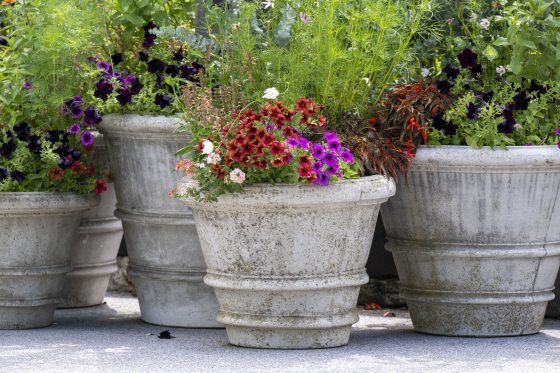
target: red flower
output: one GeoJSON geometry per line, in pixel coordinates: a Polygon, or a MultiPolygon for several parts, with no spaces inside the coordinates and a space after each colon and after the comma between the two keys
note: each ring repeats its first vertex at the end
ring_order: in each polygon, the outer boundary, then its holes
{"type": "Polygon", "coordinates": [[[97,194],[101,194],[107,190],[107,182],[104,180],[97,180],[95,184],[94,190],[97,194]]]}
{"type": "Polygon", "coordinates": [[[311,104],[310,100],[303,98],[299,98],[296,102],[296,110],[297,110],[301,112],[306,112],[310,108],[310,104],[311,104]]]}
{"type": "Polygon", "coordinates": [[[317,179],[317,175],[316,172],[311,172],[311,173],[307,180],[308,183],[313,184],[315,183],[317,179]]]}
{"type": "Polygon", "coordinates": [[[299,158],[299,162],[301,166],[307,165],[307,166],[311,165],[311,158],[308,156],[300,156],[299,158]]]}
{"type": "Polygon", "coordinates": [[[281,129],[283,130],[284,137],[288,138],[297,137],[297,135],[294,131],[294,128],[289,126],[285,126],[281,129]]]}
{"type": "Polygon", "coordinates": [[[262,138],[262,143],[265,145],[269,145],[275,141],[275,139],[274,135],[270,134],[271,133],[266,133],[263,139],[262,138]]]}
{"type": "Polygon", "coordinates": [[[370,118],[368,121],[368,123],[372,125],[373,126],[374,126],[378,123],[378,119],[374,117],[375,118],[370,118]]]}
{"type": "Polygon", "coordinates": [[[285,149],[281,142],[275,141],[271,143],[269,148],[270,154],[277,156],[283,155],[285,149]]]}
{"type": "Polygon", "coordinates": [[[311,176],[311,167],[310,169],[309,165],[302,165],[298,168],[298,172],[300,176],[301,177],[306,178],[311,176]]]}
{"type": "Polygon", "coordinates": [[[271,161],[272,165],[272,166],[278,168],[276,167],[280,167],[284,165],[283,160],[281,159],[275,159],[271,161]]]}
{"type": "Polygon", "coordinates": [[[218,179],[224,179],[227,174],[225,170],[224,171],[220,165],[213,165],[210,167],[210,171],[218,177],[218,179]]]}

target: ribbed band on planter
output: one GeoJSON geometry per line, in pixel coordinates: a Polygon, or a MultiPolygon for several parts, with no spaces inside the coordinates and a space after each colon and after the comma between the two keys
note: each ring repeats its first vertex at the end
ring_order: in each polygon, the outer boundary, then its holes
{"type": "Polygon", "coordinates": [[[466,147],[443,146],[439,148],[423,147],[419,151],[406,181],[398,184],[396,196],[381,209],[389,239],[387,249],[392,252],[396,262],[402,287],[401,295],[406,299],[415,330],[432,334],[462,336],[508,336],[533,334],[539,331],[548,301],[554,298],[552,291],[560,263],[560,152],[556,147],[513,147],[508,150],[474,149],[466,147]]]}
{"type": "MultiPolygon", "coordinates": [[[[365,269],[380,204],[394,194],[395,187],[392,180],[380,176],[336,183],[328,187],[302,185],[250,186],[241,193],[222,195],[217,203],[197,203],[191,200],[186,201],[193,209],[202,247],[208,268],[205,282],[214,288],[220,307],[218,319],[225,324],[230,343],[246,347],[291,349],[336,347],[348,343],[352,324],[358,321],[356,306],[360,286],[369,281],[365,269]]],[[[179,191],[189,186],[189,180],[180,183],[179,191]]]]}
{"type": "Polygon", "coordinates": [[[104,134],[114,179],[118,203],[116,216],[122,219],[130,262],[130,272],[137,291],[143,320],[154,324],[181,327],[224,327],[216,321],[218,306],[213,290],[202,282],[206,269],[191,210],[178,201],[168,196],[168,192],[175,186],[181,174],[173,170],[176,162],[175,152],[184,146],[188,139],[186,135],[176,133],[180,119],[173,117],[130,115],[107,115],[99,126],[100,131],[104,134]]]}
{"type": "MultiPolygon", "coordinates": [[[[71,259],[73,269],[67,276],[62,301],[58,307],[63,308],[85,307],[102,304],[111,275],[117,271],[116,257],[123,235],[123,231],[121,221],[114,217],[113,213],[115,208],[116,200],[114,185],[110,182],[107,186],[107,191],[101,194],[99,205],[89,210],[83,214],[76,238],[73,244],[71,259]]],[[[93,161],[97,169],[104,170],[109,168],[106,147],[101,134],[95,133],[93,161]]]]}
{"type": "Polygon", "coordinates": [[[60,302],[66,274],[70,271],[70,255],[71,245],[77,231],[81,214],[99,201],[93,196],[86,197],[70,193],[0,193],[0,229],[2,236],[0,243],[0,329],[20,329],[44,327],[51,324],[57,304],[60,302]]]}

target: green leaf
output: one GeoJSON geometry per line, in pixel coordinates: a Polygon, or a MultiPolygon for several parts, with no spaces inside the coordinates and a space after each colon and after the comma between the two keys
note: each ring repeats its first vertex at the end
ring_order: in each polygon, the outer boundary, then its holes
{"type": "Polygon", "coordinates": [[[495,48],[490,45],[489,44],[483,52],[483,54],[489,61],[493,61],[500,56],[498,52],[495,48]]]}
{"type": "Polygon", "coordinates": [[[498,37],[494,42],[493,44],[496,46],[506,46],[510,45],[510,43],[507,38],[503,37],[498,37]]]}

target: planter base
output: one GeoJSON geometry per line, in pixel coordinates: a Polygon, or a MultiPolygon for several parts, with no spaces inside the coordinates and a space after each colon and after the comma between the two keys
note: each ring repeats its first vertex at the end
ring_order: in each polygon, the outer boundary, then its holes
{"type": "Polygon", "coordinates": [[[32,302],[25,302],[30,305],[9,306],[9,305],[0,307],[0,328],[4,330],[13,330],[30,329],[46,327],[52,324],[52,323],[58,300],[46,300],[48,301],[32,302]]]}
{"type": "Polygon", "coordinates": [[[330,348],[343,346],[347,344],[349,340],[351,330],[351,326],[345,327],[321,329],[312,329],[308,330],[296,329],[263,329],[248,327],[232,326],[228,325],[227,329],[227,333],[229,340],[232,345],[243,347],[269,349],[311,349],[330,348]]]}
{"type": "Polygon", "coordinates": [[[204,273],[183,273],[177,272],[171,273],[168,268],[144,268],[136,267],[131,264],[128,269],[136,288],[143,321],[152,324],[164,326],[192,328],[223,328],[224,326],[216,320],[218,305],[213,290],[203,283],[204,273]]]}
{"type": "Polygon", "coordinates": [[[408,307],[415,330],[422,333],[436,335],[464,337],[500,337],[529,335],[538,333],[543,320],[547,302],[531,304],[491,305],[475,305],[471,304],[461,305],[417,303],[408,301],[408,307]]]}
{"type": "Polygon", "coordinates": [[[57,308],[74,308],[95,306],[103,303],[105,295],[111,275],[117,271],[116,260],[106,263],[99,263],[92,265],[75,266],[72,271],[67,275],[64,292],[64,298],[57,308]]]}

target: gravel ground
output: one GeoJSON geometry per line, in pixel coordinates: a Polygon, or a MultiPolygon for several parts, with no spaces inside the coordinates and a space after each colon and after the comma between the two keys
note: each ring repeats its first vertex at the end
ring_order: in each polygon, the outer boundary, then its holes
{"type": "Polygon", "coordinates": [[[355,324],[349,346],[334,349],[305,351],[275,351],[238,348],[228,345],[225,330],[212,330],[169,328],[147,324],[141,321],[138,304],[135,298],[112,293],[106,297],[106,304],[86,309],[57,311],[55,324],[49,328],[21,331],[0,331],[0,372],[207,372],[268,372],[408,372],[431,371],[454,372],[560,372],[560,320],[546,319],[541,334],[523,337],[471,339],[429,336],[414,332],[407,312],[402,310],[393,311],[397,317],[383,317],[384,310],[361,311],[360,323],[355,324]],[[175,338],[167,340],[158,339],[157,335],[168,328],[175,338]]]}

